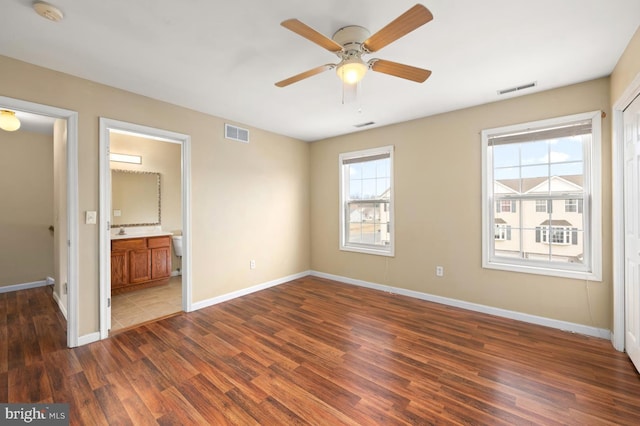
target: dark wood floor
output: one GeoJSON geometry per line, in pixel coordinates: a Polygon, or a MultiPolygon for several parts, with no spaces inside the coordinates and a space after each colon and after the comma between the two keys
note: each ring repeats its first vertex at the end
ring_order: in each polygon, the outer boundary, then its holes
{"type": "Polygon", "coordinates": [[[640,378],[625,354],[616,352],[608,341],[568,333],[325,280],[308,277],[192,313],[179,315],[135,328],[96,343],[69,350],[65,348],[64,320],[57,312],[47,288],[0,294],[0,402],[70,402],[72,424],[198,424],[279,425],[302,424],[334,425],[347,424],[534,424],[555,425],[640,424],[640,378]]]}

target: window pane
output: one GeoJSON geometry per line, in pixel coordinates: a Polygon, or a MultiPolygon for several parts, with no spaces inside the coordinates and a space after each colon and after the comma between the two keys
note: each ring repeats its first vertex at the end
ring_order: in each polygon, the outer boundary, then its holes
{"type": "Polygon", "coordinates": [[[498,180],[517,179],[520,177],[520,168],[510,167],[512,168],[498,168],[494,170],[494,179],[498,180]]]}
{"type": "Polygon", "coordinates": [[[352,199],[362,199],[362,180],[358,179],[352,179],[349,183],[349,198],[352,199]]]}
{"type": "Polygon", "coordinates": [[[388,203],[349,203],[349,233],[347,241],[351,243],[357,243],[381,245],[389,244],[390,238],[388,224],[389,220],[388,203]]]}
{"type": "Polygon", "coordinates": [[[519,152],[519,146],[516,144],[507,144],[505,145],[499,145],[492,147],[493,151],[493,163],[495,168],[500,168],[520,165],[519,152]]]}
{"type": "Polygon", "coordinates": [[[384,159],[377,160],[375,161],[376,165],[376,177],[390,177],[390,161],[389,157],[384,159]]]}
{"type": "Polygon", "coordinates": [[[522,165],[531,165],[544,164],[548,163],[549,151],[549,145],[548,141],[537,141],[524,143],[519,144],[521,152],[521,159],[522,165]]]}
{"type": "Polygon", "coordinates": [[[376,198],[387,198],[387,200],[390,196],[390,178],[379,178],[377,179],[376,180],[376,198]]]}
{"type": "Polygon", "coordinates": [[[583,139],[587,136],[576,136],[574,137],[569,137],[556,139],[552,145],[551,162],[567,161],[578,162],[584,162],[583,139]]]}
{"type": "Polygon", "coordinates": [[[531,165],[529,166],[523,166],[521,170],[521,174],[522,178],[548,177],[549,171],[549,165],[531,165]]]}
{"type": "MultiPolygon", "coordinates": [[[[562,177],[569,182],[574,183],[581,187],[583,183],[584,164],[581,162],[568,162],[570,163],[555,164],[551,165],[550,170],[551,176],[562,177]]],[[[570,192],[574,192],[577,190],[571,187],[565,183],[565,186],[569,187],[570,192]]],[[[578,192],[582,189],[577,189],[578,192]]]]}
{"type": "Polygon", "coordinates": [[[360,179],[363,177],[362,174],[362,163],[352,163],[347,166],[349,170],[348,176],[352,179],[360,179]]]}
{"type": "Polygon", "coordinates": [[[363,179],[362,182],[362,195],[359,199],[371,199],[376,198],[376,180],[374,179],[363,179]]]}
{"type": "Polygon", "coordinates": [[[375,178],[376,176],[376,162],[378,161],[369,161],[367,162],[359,163],[363,166],[362,167],[363,178],[375,178]]]}

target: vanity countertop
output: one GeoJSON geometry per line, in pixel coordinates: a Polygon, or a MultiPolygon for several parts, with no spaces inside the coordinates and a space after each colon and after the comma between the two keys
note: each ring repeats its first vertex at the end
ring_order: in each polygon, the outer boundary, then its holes
{"type": "Polygon", "coordinates": [[[170,232],[160,231],[150,231],[152,232],[134,233],[129,233],[122,235],[116,234],[111,236],[111,240],[116,240],[134,238],[145,238],[149,237],[170,236],[174,234],[170,232]]]}

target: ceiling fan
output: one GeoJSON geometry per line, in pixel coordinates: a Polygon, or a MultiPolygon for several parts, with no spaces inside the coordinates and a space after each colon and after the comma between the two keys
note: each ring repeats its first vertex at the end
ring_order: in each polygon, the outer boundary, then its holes
{"type": "Polygon", "coordinates": [[[335,69],[339,77],[347,84],[355,84],[361,80],[368,69],[378,72],[421,83],[425,81],[431,74],[430,70],[415,67],[382,59],[374,58],[366,62],[362,59],[363,55],[375,52],[432,20],[433,16],[429,10],[421,4],[417,4],[411,8],[373,35],[366,28],[359,26],[347,26],[337,31],[331,39],[318,32],[297,19],[289,19],[282,22],[282,26],[320,46],[336,54],[340,59],[339,64],[326,64],[309,70],[275,83],[276,87],[284,87],[331,69],[335,69]]]}

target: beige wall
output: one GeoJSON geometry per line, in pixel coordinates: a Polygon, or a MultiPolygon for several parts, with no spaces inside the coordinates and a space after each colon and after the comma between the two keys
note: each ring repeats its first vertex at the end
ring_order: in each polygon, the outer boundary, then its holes
{"type": "Polygon", "coordinates": [[[602,328],[610,329],[612,313],[610,150],[611,123],[609,117],[603,120],[601,164],[603,168],[603,282],[594,282],[484,269],[481,265],[481,130],[490,128],[596,110],[609,111],[609,78],[603,79],[421,119],[405,123],[315,142],[311,147],[311,207],[312,269],[323,272],[530,314],[602,328]],[[392,258],[339,251],[338,153],[395,144],[395,198],[396,256],[392,258]],[[435,278],[435,265],[444,266],[444,278],[435,278]]]}
{"type": "MultiPolygon", "coordinates": [[[[142,164],[138,165],[119,162],[111,162],[111,169],[153,172],[160,173],[161,177],[161,224],[162,230],[178,234],[182,234],[181,148],[180,144],[154,140],[136,136],[116,133],[112,132],[110,136],[110,144],[111,152],[123,154],[138,155],[142,156],[142,164]]],[[[178,259],[173,254],[172,269],[176,270],[179,265],[178,259]]],[[[116,208],[115,204],[112,208],[116,208]]]]}
{"type": "MultiPolygon", "coordinates": [[[[79,213],[82,218],[86,210],[99,210],[99,116],[187,134],[192,137],[192,250],[193,302],[200,301],[309,269],[309,145],[300,141],[251,128],[251,144],[241,144],[223,138],[224,119],[211,116],[0,56],[0,68],[4,74],[13,76],[11,80],[0,80],[0,93],[4,96],[70,109],[79,112],[79,213]],[[249,270],[249,259],[256,259],[257,269],[249,270]]],[[[98,226],[79,224],[79,278],[80,336],[99,330],[99,253],[98,226]]]]}
{"type": "Polygon", "coordinates": [[[53,205],[53,136],[23,131],[9,132],[0,130],[0,242],[0,286],[19,284],[45,280],[47,276],[54,277],[54,248],[53,235],[48,228],[54,224],[53,205]]]}
{"type": "Polygon", "coordinates": [[[639,27],[618,62],[611,76],[611,100],[612,106],[621,97],[626,89],[640,73],[640,27],[639,27]]]}

